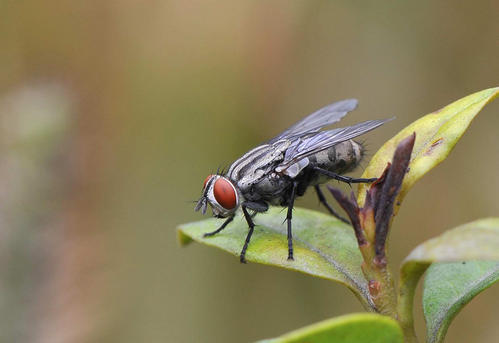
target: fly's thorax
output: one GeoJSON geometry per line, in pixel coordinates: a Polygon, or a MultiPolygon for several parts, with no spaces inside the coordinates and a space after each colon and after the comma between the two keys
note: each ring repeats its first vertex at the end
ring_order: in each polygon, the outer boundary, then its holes
{"type": "Polygon", "coordinates": [[[334,145],[334,146],[308,157],[311,164],[315,165],[321,168],[340,174],[349,172],[357,167],[363,158],[364,150],[361,144],[352,140],[350,140],[334,145]]]}
{"type": "Polygon", "coordinates": [[[290,145],[290,140],[281,140],[271,144],[263,144],[249,151],[240,158],[231,164],[227,173],[227,177],[237,182],[238,189],[245,193],[256,183],[270,173],[279,162],[283,160],[285,151],[290,145]]]}
{"type": "Polygon", "coordinates": [[[206,211],[206,206],[207,202],[211,206],[214,217],[227,217],[236,212],[241,202],[242,197],[237,187],[229,178],[219,175],[209,175],[204,182],[203,190],[203,194],[196,207],[196,210],[202,209],[203,213],[206,211]]]}

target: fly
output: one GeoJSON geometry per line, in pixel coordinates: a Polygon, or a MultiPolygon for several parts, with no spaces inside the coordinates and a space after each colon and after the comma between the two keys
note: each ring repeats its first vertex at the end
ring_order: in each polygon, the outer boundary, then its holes
{"type": "Polygon", "coordinates": [[[352,171],[362,160],[364,153],[363,145],[352,139],[385,124],[384,123],[392,119],[365,121],[352,126],[323,131],[319,131],[324,127],[339,121],[349,112],[355,109],[358,103],[356,99],[348,99],[333,103],[309,115],[277,136],[251,150],[231,164],[227,171],[220,174],[210,175],[204,181],[202,197],[198,200],[195,210],[200,210],[205,214],[209,203],[214,217],[226,219],[218,229],[204,234],[205,237],[212,236],[222,231],[233,220],[238,209],[241,208],[249,229],[240,256],[240,262],[245,263],[245,255],[254,230],[253,216],[268,210],[269,204],[287,207],[287,217],[288,260],[293,260],[292,221],[292,211],[295,199],[303,195],[309,186],[313,186],[320,201],[328,210],[333,215],[348,223],[345,219],[340,217],[327,202],[319,186],[331,179],[349,183],[369,183],[377,179],[352,178],[342,174],[352,171]]]}

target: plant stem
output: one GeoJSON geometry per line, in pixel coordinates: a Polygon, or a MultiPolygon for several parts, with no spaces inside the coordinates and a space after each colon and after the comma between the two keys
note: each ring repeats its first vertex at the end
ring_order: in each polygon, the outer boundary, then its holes
{"type": "Polygon", "coordinates": [[[374,245],[369,243],[359,247],[364,259],[362,267],[363,272],[369,284],[369,290],[377,311],[382,314],[397,319],[397,301],[393,278],[387,266],[386,261],[384,262],[377,261],[375,257],[374,245]]]}
{"type": "Polygon", "coordinates": [[[394,283],[392,276],[390,271],[386,265],[380,266],[374,262],[375,267],[379,276],[378,279],[381,282],[382,296],[381,298],[383,307],[381,309],[382,313],[390,316],[396,319],[397,315],[397,301],[394,283]]]}
{"type": "MultiPolygon", "coordinates": [[[[373,261],[370,263],[364,263],[362,267],[365,276],[369,282],[369,289],[377,311],[381,314],[392,317],[398,321],[402,329],[405,343],[419,343],[415,331],[413,313],[413,305],[415,289],[421,276],[428,267],[415,266],[410,273],[401,273],[400,286],[398,298],[391,272],[387,265],[386,261],[377,261],[375,257],[366,261],[373,261]]],[[[364,248],[363,254],[365,258],[374,255],[373,249],[364,248]],[[366,250],[372,250],[371,254],[366,250]]]]}
{"type": "Polygon", "coordinates": [[[410,343],[417,343],[418,341],[415,331],[413,313],[413,306],[415,290],[420,278],[427,268],[428,266],[414,264],[410,270],[402,270],[400,275],[399,290],[397,305],[398,320],[404,333],[405,342],[410,343]]]}

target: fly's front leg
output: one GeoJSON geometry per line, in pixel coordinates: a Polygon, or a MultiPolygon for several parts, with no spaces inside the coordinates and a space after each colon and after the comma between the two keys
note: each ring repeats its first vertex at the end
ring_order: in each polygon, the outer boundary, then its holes
{"type": "Polygon", "coordinates": [[[242,210],[245,218],[249,227],[249,230],[244,243],[242,250],[240,254],[240,262],[242,263],[246,263],[245,255],[254,230],[254,226],[255,226],[251,216],[248,212],[245,204],[243,202],[242,206],[242,210]]]}
{"type": "Polygon", "coordinates": [[[203,237],[207,237],[212,236],[218,233],[224,229],[234,218],[234,216],[230,216],[232,217],[227,218],[221,226],[216,230],[212,232],[205,233],[204,232],[203,237]]]}
{"type": "Polygon", "coordinates": [[[314,170],[320,173],[329,177],[349,184],[354,183],[371,183],[377,180],[377,178],[354,178],[337,174],[328,170],[318,167],[314,167],[314,170]]]}
{"type": "Polygon", "coordinates": [[[295,197],[296,199],[297,182],[293,182],[293,186],[288,204],[288,209],[286,218],[287,224],[287,228],[288,250],[288,260],[294,260],[293,253],[292,231],[292,213],[295,197]]]}
{"type": "Polygon", "coordinates": [[[342,221],[348,224],[350,224],[350,222],[346,219],[338,214],[327,201],[322,191],[319,186],[320,185],[315,185],[314,187],[316,191],[319,201],[323,204],[332,215],[342,221]]]}

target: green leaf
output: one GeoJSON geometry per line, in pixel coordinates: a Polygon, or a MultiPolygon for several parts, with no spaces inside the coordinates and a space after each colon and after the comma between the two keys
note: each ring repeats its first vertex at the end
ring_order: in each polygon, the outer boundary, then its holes
{"type": "Polygon", "coordinates": [[[485,218],[465,224],[450,230],[435,238],[429,240],[421,244],[412,251],[406,259],[404,263],[420,263],[447,262],[467,260],[499,260],[499,218],[485,218]]]}
{"type": "Polygon", "coordinates": [[[274,339],[260,341],[257,343],[359,343],[403,343],[403,339],[402,332],[397,322],[389,317],[371,313],[364,313],[360,314],[352,314],[330,319],[296,330],[274,339]]]}
{"type": "MultiPolygon", "coordinates": [[[[443,161],[449,154],[480,110],[499,95],[499,87],[484,90],[465,97],[441,109],[427,115],[413,122],[384,144],[373,157],[364,172],[361,178],[368,178],[379,177],[388,163],[392,158],[395,149],[401,140],[416,132],[416,140],[411,158],[410,169],[405,178],[396,205],[394,213],[397,213],[401,202],[409,190],[421,177],[443,161]]],[[[368,184],[360,184],[358,190],[358,199],[359,205],[363,205],[368,184]]]]}
{"type": "Polygon", "coordinates": [[[427,271],[424,282],[423,301],[424,316],[426,321],[428,342],[433,343],[442,342],[449,326],[452,320],[463,307],[475,296],[499,280],[499,262],[495,261],[469,261],[471,262],[438,263],[431,266],[427,271]]]}
{"type": "MultiPolygon", "coordinates": [[[[253,262],[276,266],[339,282],[350,288],[368,310],[372,308],[372,303],[364,276],[361,269],[362,260],[352,228],[331,216],[305,209],[295,208],[293,214],[293,225],[294,261],[287,261],[287,235],[286,226],[283,222],[285,215],[281,208],[273,207],[266,213],[255,216],[256,228],[246,254],[246,260],[253,262]]],[[[240,219],[236,219],[225,229],[215,236],[203,238],[203,234],[214,230],[221,224],[221,220],[210,219],[182,225],[178,228],[179,240],[183,246],[193,240],[208,245],[220,248],[233,254],[239,256],[248,231],[247,224],[241,215],[240,219]]]]}
{"type": "Polygon", "coordinates": [[[445,267],[435,267],[438,272],[432,271],[430,277],[430,283],[425,283],[424,291],[426,299],[424,305],[428,331],[428,342],[441,342],[452,319],[465,304],[475,295],[487,287],[497,278],[496,274],[498,263],[488,263],[492,261],[499,262],[499,218],[486,218],[462,225],[424,243],[415,248],[404,261],[401,269],[399,303],[400,322],[404,330],[408,330],[412,319],[412,306],[415,288],[421,276],[431,264],[442,262],[460,262],[462,274],[457,277],[454,269],[449,265],[446,269],[448,273],[444,273],[445,267]],[[442,298],[440,302],[435,302],[435,297],[442,293],[442,287],[447,288],[443,290],[450,293],[446,298],[442,298]],[[474,261],[469,268],[465,267],[468,261],[474,261]],[[443,283],[439,287],[435,287],[439,282],[443,283]],[[473,270],[473,266],[480,269],[473,270]],[[461,263],[465,261],[465,266],[461,263]]]}

